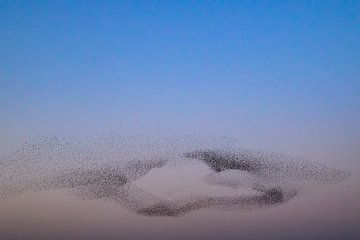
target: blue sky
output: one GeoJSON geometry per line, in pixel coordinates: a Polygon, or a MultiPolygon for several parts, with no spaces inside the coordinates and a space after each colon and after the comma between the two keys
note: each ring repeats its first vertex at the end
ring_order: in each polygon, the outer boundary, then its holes
{"type": "MultiPolygon", "coordinates": [[[[218,134],[247,137],[249,145],[262,145],[265,141],[264,136],[277,142],[312,143],[335,137],[345,145],[355,145],[360,136],[360,1],[0,1],[0,145],[39,134],[57,133],[62,134],[75,134],[138,130],[165,130],[188,131],[198,130],[218,134]]],[[[340,142],[331,142],[330,147],[340,142]]]]}

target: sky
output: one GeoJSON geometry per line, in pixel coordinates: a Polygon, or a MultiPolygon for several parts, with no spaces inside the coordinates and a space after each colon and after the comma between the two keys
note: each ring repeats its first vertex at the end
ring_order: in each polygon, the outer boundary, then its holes
{"type": "Polygon", "coordinates": [[[10,1],[0,0],[0,150],[4,150],[23,141],[38,135],[54,134],[88,134],[113,132],[128,133],[136,131],[174,131],[187,132],[196,131],[239,138],[245,147],[300,154],[327,157],[350,156],[354,159],[360,156],[357,144],[360,140],[360,1],[10,1]]]}
{"type": "Polygon", "coordinates": [[[27,234],[28,229],[59,232],[85,226],[89,234],[105,233],[110,228],[118,234],[139,235],[158,232],[163,237],[164,229],[181,237],[199,234],[205,239],[216,236],[238,239],[239,235],[260,235],[259,239],[280,236],[312,237],[347,238],[358,236],[358,208],[360,196],[360,0],[294,1],[255,1],[208,0],[190,1],[132,0],[52,1],[0,0],[0,155],[40,135],[80,136],[98,134],[145,134],[152,132],[197,133],[237,139],[237,143],[243,148],[303,157],[328,166],[351,171],[351,177],[337,186],[299,197],[285,206],[243,215],[216,212],[216,215],[201,215],[177,221],[164,220],[145,221],[126,215],[125,211],[89,201],[79,201],[72,204],[67,195],[46,192],[38,197],[12,199],[0,205],[0,227],[13,233],[27,234]],[[143,231],[138,231],[138,223],[142,224],[143,231]]]}

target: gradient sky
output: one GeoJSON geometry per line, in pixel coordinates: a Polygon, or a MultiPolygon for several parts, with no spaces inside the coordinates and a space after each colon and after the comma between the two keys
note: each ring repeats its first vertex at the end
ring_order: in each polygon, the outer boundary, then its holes
{"type": "Polygon", "coordinates": [[[304,195],[282,207],[242,215],[216,212],[216,215],[194,215],[189,219],[171,221],[166,218],[152,222],[132,217],[123,209],[87,201],[80,201],[55,193],[38,197],[11,199],[0,206],[0,233],[30,237],[28,229],[35,229],[35,235],[44,232],[67,234],[70,229],[93,236],[100,233],[102,238],[108,234],[148,237],[155,233],[164,238],[166,230],[171,239],[195,236],[236,239],[248,236],[262,239],[280,236],[284,238],[359,238],[360,166],[360,0],[268,1],[179,1],[110,1],[96,0],[20,1],[0,0],[0,154],[38,135],[89,135],[99,133],[142,133],[153,131],[191,133],[195,131],[210,135],[235,137],[242,147],[305,157],[328,166],[352,171],[352,177],[333,188],[327,188],[316,193],[304,195]]]}
{"type": "Polygon", "coordinates": [[[22,140],[41,134],[57,133],[64,134],[83,134],[105,132],[126,132],[134,130],[164,130],[187,131],[198,130],[211,133],[240,137],[247,146],[256,147],[271,146],[268,150],[280,150],[287,147],[303,145],[305,149],[323,147],[323,152],[336,146],[343,146],[343,154],[357,150],[360,136],[360,1],[8,1],[0,0],[0,144],[3,149],[22,140]]]}

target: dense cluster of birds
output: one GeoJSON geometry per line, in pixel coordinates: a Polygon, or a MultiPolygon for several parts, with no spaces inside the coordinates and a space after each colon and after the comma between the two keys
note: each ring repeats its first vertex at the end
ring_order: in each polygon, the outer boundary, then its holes
{"type": "Polygon", "coordinates": [[[231,141],[227,141],[222,138],[213,139],[189,136],[154,136],[150,137],[138,136],[127,137],[116,135],[99,135],[94,137],[62,138],[54,136],[40,137],[22,145],[13,151],[0,155],[0,199],[14,197],[21,193],[59,189],[65,189],[84,199],[99,199],[108,200],[119,204],[140,215],[151,216],[181,216],[193,211],[206,208],[214,208],[222,210],[257,209],[280,205],[290,200],[298,194],[318,186],[341,181],[351,174],[347,171],[334,169],[299,158],[290,157],[280,154],[235,149],[231,146],[231,141]],[[205,195],[190,195],[183,197],[169,200],[139,187],[134,183],[154,169],[185,164],[191,161],[201,162],[212,171],[202,179],[209,185],[216,185],[236,189],[244,186],[253,190],[257,193],[250,195],[239,194],[231,196],[205,195]],[[239,180],[236,176],[245,174],[248,178],[239,180]]]}

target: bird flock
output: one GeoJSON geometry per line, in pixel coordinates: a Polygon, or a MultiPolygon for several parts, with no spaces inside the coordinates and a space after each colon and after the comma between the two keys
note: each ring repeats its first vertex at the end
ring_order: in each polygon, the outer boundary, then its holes
{"type": "MultiPolygon", "coordinates": [[[[223,138],[211,138],[207,137],[178,135],[174,136],[125,136],[111,134],[103,135],[76,137],[60,137],[56,136],[38,137],[23,144],[14,150],[0,155],[0,205],[2,199],[11,198],[23,193],[40,191],[57,190],[67,190],[84,200],[99,199],[112,202],[120,205],[139,215],[147,216],[178,217],[197,210],[210,208],[214,209],[234,211],[248,209],[259,209],[278,206],[287,202],[303,192],[311,191],[325,185],[338,182],[350,176],[350,172],[345,170],[338,170],[298,157],[291,157],[281,154],[247,150],[235,148],[231,140],[223,138]],[[191,166],[195,163],[199,164],[208,169],[208,173],[201,177],[201,181],[210,186],[217,186],[234,190],[232,194],[223,195],[210,192],[206,193],[190,193],[180,197],[170,199],[139,186],[137,182],[156,170],[169,168],[181,170],[178,166],[191,166]],[[252,190],[252,194],[245,194],[240,189],[252,190]]],[[[176,185],[170,190],[177,191],[176,185]]]]}

